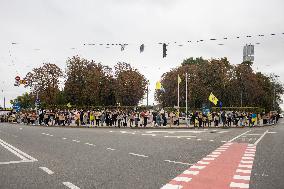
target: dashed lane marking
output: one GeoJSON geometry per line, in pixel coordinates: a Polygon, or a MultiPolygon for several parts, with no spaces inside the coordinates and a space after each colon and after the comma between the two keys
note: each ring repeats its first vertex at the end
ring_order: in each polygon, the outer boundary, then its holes
{"type": "Polygon", "coordinates": [[[50,175],[54,174],[54,172],[49,169],[45,167],[38,167],[41,169],[45,172],[50,175]]]}
{"type": "Polygon", "coordinates": [[[137,156],[140,157],[147,158],[148,156],[140,154],[132,153],[130,151],[129,155],[137,156]]]}
{"type": "Polygon", "coordinates": [[[112,148],[107,148],[107,150],[111,150],[112,151],[117,150],[112,148]]]}
{"type": "Polygon", "coordinates": [[[189,135],[191,136],[165,136],[163,137],[170,138],[192,138],[190,137],[194,138],[197,136],[193,136],[189,135]]]}
{"type": "Polygon", "coordinates": [[[156,136],[156,134],[142,134],[140,135],[147,136],[156,136]]]}
{"type": "Polygon", "coordinates": [[[68,138],[64,138],[63,136],[62,140],[66,140],[68,138]]]}
{"type": "Polygon", "coordinates": [[[193,164],[181,162],[169,160],[165,160],[163,161],[176,164],[189,165],[193,165],[193,164]]]}
{"type": "Polygon", "coordinates": [[[63,182],[63,186],[64,185],[69,188],[72,189],[80,189],[80,188],[69,182],[63,182]]]}

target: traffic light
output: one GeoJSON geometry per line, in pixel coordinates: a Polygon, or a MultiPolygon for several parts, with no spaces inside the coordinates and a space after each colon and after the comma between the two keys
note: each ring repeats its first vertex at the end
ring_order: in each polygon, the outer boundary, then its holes
{"type": "Polygon", "coordinates": [[[164,42],[163,44],[163,57],[164,59],[167,55],[167,46],[164,42]]]}

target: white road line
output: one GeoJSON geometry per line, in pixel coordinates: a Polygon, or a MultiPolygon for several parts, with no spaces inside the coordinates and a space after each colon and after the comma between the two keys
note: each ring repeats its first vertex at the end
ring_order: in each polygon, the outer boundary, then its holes
{"type": "Polygon", "coordinates": [[[241,168],[250,168],[251,170],[252,166],[252,165],[239,164],[238,167],[241,168]]]}
{"type": "Polygon", "coordinates": [[[52,136],[54,135],[50,135],[48,136],[52,136]]]}
{"type": "Polygon", "coordinates": [[[241,160],[240,164],[241,163],[246,164],[253,164],[253,161],[249,161],[241,160]]]}
{"type": "Polygon", "coordinates": [[[45,167],[38,167],[41,169],[45,172],[50,175],[54,174],[54,172],[49,169],[45,167]]]}
{"type": "Polygon", "coordinates": [[[167,184],[165,185],[160,189],[181,189],[184,187],[181,185],[175,185],[171,184],[167,184]]]}
{"type": "Polygon", "coordinates": [[[215,140],[210,140],[210,142],[213,142],[215,140]]]}
{"type": "Polygon", "coordinates": [[[228,141],[221,141],[222,143],[226,143],[228,141]]]}
{"type": "Polygon", "coordinates": [[[247,131],[239,135],[228,141],[228,142],[232,142],[242,136],[251,131],[250,129],[249,131],[247,131]]]}
{"type": "Polygon", "coordinates": [[[242,157],[242,159],[247,160],[254,160],[254,158],[252,157],[242,157]]]}
{"type": "Polygon", "coordinates": [[[63,138],[61,139],[66,140],[68,138],[63,138]]]}
{"type": "Polygon", "coordinates": [[[25,163],[30,163],[35,161],[27,160],[21,160],[19,161],[14,161],[4,162],[0,162],[0,165],[5,165],[12,164],[25,163]]]}
{"type": "Polygon", "coordinates": [[[231,182],[230,185],[231,188],[241,188],[246,189],[247,188],[248,189],[249,188],[249,184],[241,183],[239,183],[231,182]]]}
{"type": "Polygon", "coordinates": [[[206,156],[209,157],[215,157],[213,158],[218,157],[220,156],[218,155],[213,155],[209,154],[209,155],[206,156]]]}
{"type": "Polygon", "coordinates": [[[222,153],[218,152],[214,152],[216,151],[212,152],[213,156],[215,154],[219,154],[220,155],[222,153]]]}
{"type": "Polygon", "coordinates": [[[111,148],[107,148],[107,150],[115,151],[114,150],[116,149],[111,148]]]}
{"type": "Polygon", "coordinates": [[[268,134],[274,134],[278,132],[276,132],[268,132],[268,134]]]}
{"type": "Polygon", "coordinates": [[[250,136],[256,136],[261,135],[263,134],[246,134],[250,136]]]}
{"type": "Polygon", "coordinates": [[[193,171],[187,170],[185,171],[181,174],[192,175],[198,175],[199,173],[199,171],[193,171]]]}
{"type": "Polygon", "coordinates": [[[243,180],[249,181],[250,180],[250,176],[244,176],[238,175],[234,175],[233,179],[234,177],[234,179],[243,180]]]}
{"type": "Polygon", "coordinates": [[[190,182],[192,179],[193,178],[183,177],[177,177],[173,179],[173,180],[177,181],[186,182],[190,182]]]}
{"type": "Polygon", "coordinates": [[[163,161],[176,164],[189,165],[193,165],[193,164],[181,162],[173,161],[169,160],[165,160],[163,161]]]}
{"type": "Polygon", "coordinates": [[[210,162],[198,161],[197,163],[199,164],[206,165],[210,164],[210,162]]]}
{"type": "Polygon", "coordinates": [[[144,136],[144,135],[147,136],[156,136],[156,134],[140,134],[144,136]]]}
{"type": "Polygon", "coordinates": [[[195,169],[199,169],[200,170],[205,168],[207,166],[200,166],[194,165],[189,168],[195,169]]]}
{"type": "MultiPolygon", "coordinates": [[[[203,160],[215,160],[215,158],[203,158],[203,160]]],[[[209,155],[208,154],[208,156],[209,156],[209,155]]]]}
{"type": "Polygon", "coordinates": [[[252,154],[244,154],[244,157],[254,157],[256,155],[252,154]]]}
{"type": "Polygon", "coordinates": [[[0,145],[1,145],[8,150],[14,154],[19,157],[24,161],[29,161],[33,162],[34,161],[38,161],[38,160],[25,153],[11,145],[4,141],[0,139],[0,145]]]}
{"type": "Polygon", "coordinates": [[[197,141],[201,141],[203,139],[197,139],[197,141]]]}
{"type": "Polygon", "coordinates": [[[195,138],[197,136],[165,136],[163,137],[170,138],[191,138],[189,137],[195,138]]]}
{"type": "Polygon", "coordinates": [[[80,188],[69,182],[63,182],[63,184],[67,187],[71,189],[80,189],[80,188]]]}
{"type": "Polygon", "coordinates": [[[237,169],[236,172],[239,173],[245,173],[250,174],[251,172],[251,170],[249,170],[237,169]]]}
{"type": "Polygon", "coordinates": [[[19,128],[21,130],[24,128],[19,128]]]}
{"type": "Polygon", "coordinates": [[[263,138],[268,132],[270,130],[266,130],[262,135],[254,144],[256,146],[263,138]]]}
{"type": "Polygon", "coordinates": [[[131,155],[141,157],[147,158],[148,156],[145,155],[132,153],[130,151],[129,155],[131,155]]]}

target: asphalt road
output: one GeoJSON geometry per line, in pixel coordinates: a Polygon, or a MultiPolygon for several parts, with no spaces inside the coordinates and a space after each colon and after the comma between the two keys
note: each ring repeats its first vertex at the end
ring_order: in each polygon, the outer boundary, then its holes
{"type": "MultiPolygon", "coordinates": [[[[0,123],[0,189],[37,188],[41,189],[50,188],[60,188],[83,189],[87,188],[98,189],[138,189],[179,188],[167,183],[191,167],[191,169],[211,153],[215,152],[221,146],[233,144],[232,150],[222,156],[223,162],[218,161],[211,163],[212,166],[191,180],[196,182],[203,179],[209,182],[196,187],[184,186],[183,188],[215,188],[214,184],[226,183],[225,175],[220,172],[220,167],[225,171],[224,165],[235,172],[238,168],[226,164],[233,165],[241,161],[234,157],[245,154],[243,144],[257,145],[251,173],[246,177],[244,182],[249,182],[249,188],[258,189],[279,189],[284,188],[284,149],[284,124],[280,123],[276,126],[257,128],[205,129],[180,129],[174,130],[158,129],[130,129],[74,128],[63,128],[30,126],[14,124],[0,123]],[[209,173],[216,169],[215,176],[210,176],[209,173]]],[[[232,182],[242,182],[242,178],[236,181],[234,176],[227,186],[232,186],[232,182]]],[[[179,181],[176,185],[187,184],[188,181],[179,181]]],[[[235,188],[248,188],[248,185],[239,185],[235,188]]]]}

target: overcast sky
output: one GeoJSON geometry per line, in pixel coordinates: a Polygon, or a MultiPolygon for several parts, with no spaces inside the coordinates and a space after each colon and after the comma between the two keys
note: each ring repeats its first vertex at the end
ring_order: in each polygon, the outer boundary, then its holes
{"type": "Polygon", "coordinates": [[[120,0],[24,0],[0,0],[0,89],[5,91],[0,93],[2,107],[4,94],[8,102],[28,89],[13,86],[15,75],[23,76],[34,67],[38,67],[44,62],[54,63],[64,69],[66,58],[77,55],[111,66],[115,65],[118,61],[124,61],[139,69],[150,81],[150,103],[154,102],[154,94],[155,82],[159,80],[162,74],[177,66],[185,59],[191,57],[217,58],[227,57],[232,64],[241,63],[243,46],[247,43],[261,43],[255,46],[255,58],[254,69],[266,73],[274,73],[280,76],[280,80],[284,82],[284,68],[283,64],[284,56],[284,0],[278,0],[214,0],[120,0]],[[117,45],[108,49],[104,46],[84,46],[83,43],[130,43],[122,53],[117,45]],[[176,45],[169,45],[167,58],[162,59],[162,46],[157,42],[177,42],[176,45]],[[140,54],[138,46],[143,43],[145,44],[145,52],[140,54]],[[228,40],[209,41],[210,38],[222,39],[228,36],[228,40]],[[201,39],[205,42],[188,44],[187,41],[196,41],[201,39]],[[250,38],[246,38],[247,35],[257,36],[250,38]],[[257,37],[263,33],[266,37],[257,37]],[[270,36],[273,32],[277,36],[270,36]],[[12,46],[12,42],[18,43],[12,46]],[[218,46],[220,42],[224,46],[218,46]]]}

